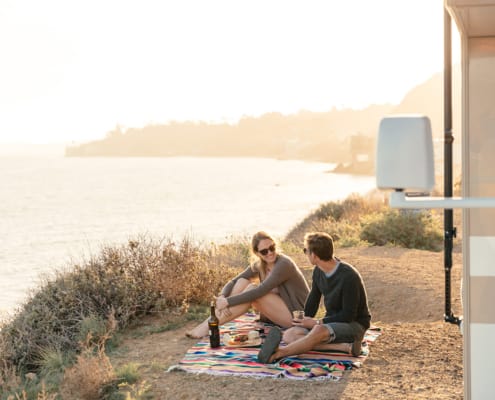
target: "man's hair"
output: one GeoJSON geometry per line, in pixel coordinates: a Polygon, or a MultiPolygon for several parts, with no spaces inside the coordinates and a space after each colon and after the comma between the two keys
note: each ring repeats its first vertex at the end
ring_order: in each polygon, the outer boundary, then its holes
{"type": "Polygon", "coordinates": [[[324,232],[310,232],[305,235],[304,239],[305,247],[312,253],[318,256],[321,260],[328,261],[332,259],[334,250],[333,240],[331,236],[324,232]]]}

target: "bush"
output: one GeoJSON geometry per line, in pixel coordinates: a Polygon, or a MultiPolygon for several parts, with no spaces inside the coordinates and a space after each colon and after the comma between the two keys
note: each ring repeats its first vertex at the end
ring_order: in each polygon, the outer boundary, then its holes
{"type": "Polygon", "coordinates": [[[371,192],[368,196],[364,197],[356,194],[351,195],[342,201],[324,203],[314,212],[308,216],[288,233],[285,240],[301,246],[305,233],[311,231],[318,231],[325,232],[331,235],[336,243],[341,247],[346,247],[358,245],[366,245],[360,237],[360,221],[362,216],[372,213],[379,213],[384,212],[387,208],[382,196],[375,192],[371,192]]]}
{"type": "Polygon", "coordinates": [[[404,211],[390,210],[382,197],[373,191],[366,197],[352,195],[341,202],[330,202],[322,205],[287,234],[287,240],[295,244],[301,245],[305,233],[311,231],[319,231],[329,233],[339,247],[361,246],[372,245],[382,246],[386,244],[435,251],[441,251],[443,244],[443,231],[436,215],[426,211],[404,211]]]}
{"type": "Polygon", "coordinates": [[[119,247],[103,247],[100,253],[85,263],[75,265],[64,271],[57,271],[53,280],[44,282],[0,332],[0,358],[10,366],[16,366],[20,374],[39,369],[38,361],[42,358],[43,349],[65,353],[76,352],[80,341],[90,332],[96,340],[102,335],[104,322],[113,314],[120,329],[127,326],[137,318],[146,314],[163,310],[174,310],[179,313],[187,310],[189,303],[205,304],[217,293],[226,281],[236,274],[236,269],[231,266],[233,261],[246,265],[248,261],[244,246],[226,244],[219,247],[212,246],[208,248],[194,244],[186,237],[179,244],[169,240],[154,240],[143,236],[119,247]]]}
{"type": "MultiPolygon", "coordinates": [[[[51,280],[46,280],[9,321],[2,324],[0,332],[0,396],[2,400],[16,393],[39,393],[45,390],[45,380],[51,393],[61,381],[65,393],[88,390],[86,394],[77,394],[89,398],[97,393],[90,389],[92,385],[106,391],[105,386],[115,384],[115,375],[104,356],[103,350],[97,354],[81,350],[80,341],[90,340],[86,346],[94,346],[99,343],[109,344],[109,331],[124,328],[145,314],[165,312],[174,316],[183,315],[186,311],[199,309],[213,298],[227,281],[248,265],[251,256],[248,238],[232,238],[225,244],[195,244],[187,237],[177,243],[169,239],[156,240],[146,237],[140,237],[121,246],[103,247],[98,255],[92,257],[87,261],[70,266],[64,271],[57,271],[51,280]],[[32,372],[37,372],[36,379],[29,382],[23,378],[32,372]],[[94,376],[93,371],[101,375],[101,379],[94,376]]],[[[382,245],[389,244],[429,250],[440,250],[443,243],[442,229],[434,214],[423,212],[401,212],[388,210],[381,196],[371,194],[365,198],[353,194],[341,202],[327,202],[291,230],[280,246],[286,251],[300,250],[304,234],[309,231],[321,231],[329,233],[341,247],[360,245],[382,245]]],[[[146,389],[138,385],[131,390],[141,393],[146,389]]]]}
{"type": "Polygon", "coordinates": [[[139,368],[139,364],[131,362],[119,368],[116,372],[117,377],[120,382],[130,384],[135,384],[140,378],[140,374],[138,370],[139,368]]]}
{"type": "Polygon", "coordinates": [[[390,210],[384,213],[368,215],[363,217],[361,221],[362,227],[360,238],[374,245],[382,246],[388,244],[396,245],[408,248],[412,248],[435,251],[441,251],[443,244],[443,234],[439,222],[436,218],[426,211],[404,211],[390,210]]]}

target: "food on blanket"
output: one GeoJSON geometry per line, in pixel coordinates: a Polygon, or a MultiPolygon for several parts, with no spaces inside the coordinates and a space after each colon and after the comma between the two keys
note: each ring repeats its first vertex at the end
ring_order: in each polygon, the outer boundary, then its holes
{"type": "Polygon", "coordinates": [[[248,340],[251,341],[257,340],[260,336],[260,335],[259,331],[253,330],[248,332],[248,340]]]}
{"type": "Polygon", "coordinates": [[[224,345],[227,345],[232,339],[231,335],[228,333],[224,333],[223,337],[223,341],[224,345]]]}
{"type": "Polygon", "coordinates": [[[224,334],[224,342],[228,345],[238,346],[246,343],[250,340],[247,334],[237,334],[239,335],[230,336],[230,334],[227,341],[224,334]]]}
{"type": "Polygon", "coordinates": [[[230,344],[239,344],[247,342],[249,339],[248,335],[244,334],[238,334],[240,335],[235,335],[231,341],[232,343],[230,344]]]}
{"type": "Polygon", "coordinates": [[[258,331],[253,330],[245,334],[229,335],[231,334],[225,333],[223,336],[223,341],[225,345],[235,346],[250,345],[256,345],[258,340],[260,340],[260,336],[258,331]]]}

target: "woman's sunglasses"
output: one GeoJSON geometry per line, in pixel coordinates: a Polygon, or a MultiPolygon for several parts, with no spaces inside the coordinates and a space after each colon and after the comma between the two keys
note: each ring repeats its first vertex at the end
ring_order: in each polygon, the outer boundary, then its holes
{"type": "Polygon", "coordinates": [[[270,252],[275,252],[276,247],[275,244],[272,244],[271,246],[265,249],[260,250],[258,251],[261,255],[265,256],[270,252]]]}

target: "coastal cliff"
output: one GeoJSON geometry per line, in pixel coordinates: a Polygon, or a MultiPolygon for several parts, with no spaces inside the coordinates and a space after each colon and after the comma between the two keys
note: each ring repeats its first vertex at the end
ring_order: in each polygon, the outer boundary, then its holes
{"type": "MultiPolygon", "coordinates": [[[[69,146],[65,150],[66,157],[169,157],[180,156],[203,157],[263,157],[281,159],[293,159],[325,162],[338,164],[333,172],[372,175],[374,171],[375,139],[380,120],[387,114],[419,113],[428,116],[431,121],[434,138],[439,139],[443,137],[443,105],[442,74],[436,74],[428,80],[409,91],[399,105],[372,105],[360,110],[334,108],[327,112],[300,111],[296,114],[286,115],[276,112],[269,113],[256,117],[243,117],[236,124],[195,122],[191,121],[149,125],[142,128],[130,128],[125,130],[118,125],[100,140],[69,146]]],[[[458,104],[454,101],[454,131],[460,131],[458,104]]],[[[459,143],[455,141],[454,150],[458,153],[459,143]]],[[[441,161],[442,155],[439,151],[436,157],[441,161]]],[[[457,94],[453,100],[461,98],[457,94]]]]}

